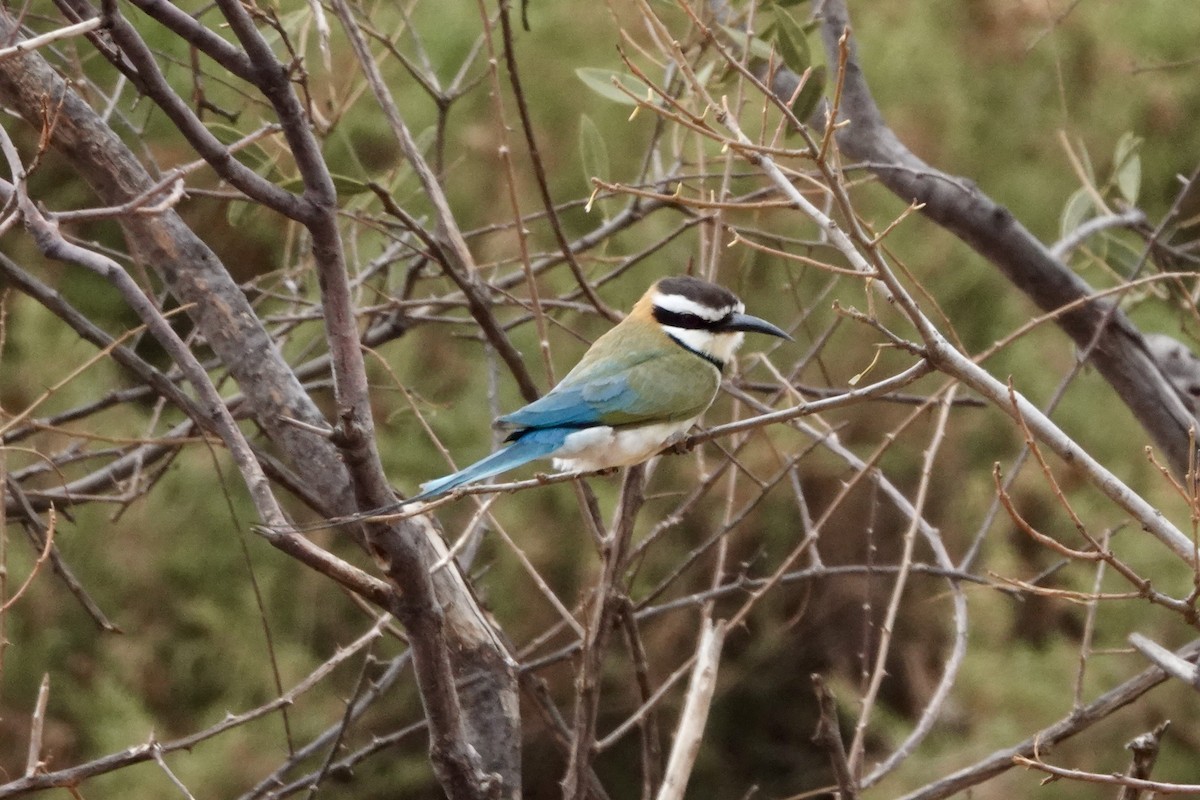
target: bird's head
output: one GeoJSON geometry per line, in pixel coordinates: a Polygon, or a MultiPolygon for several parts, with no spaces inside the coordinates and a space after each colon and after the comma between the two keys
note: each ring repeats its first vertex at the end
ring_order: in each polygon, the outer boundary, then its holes
{"type": "Polygon", "coordinates": [[[744,304],[736,295],[724,287],[690,276],[677,276],[661,279],[652,286],[633,309],[631,316],[652,319],[665,333],[679,344],[720,364],[727,362],[741,345],[744,332],[757,332],[792,340],[791,336],[776,326],[760,318],[744,313],[744,304]]]}

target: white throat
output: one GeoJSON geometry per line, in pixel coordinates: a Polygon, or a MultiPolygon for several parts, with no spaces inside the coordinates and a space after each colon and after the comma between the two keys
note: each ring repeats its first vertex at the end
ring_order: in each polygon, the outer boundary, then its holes
{"type": "Polygon", "coordinates": [[[668,326],[663,326],[663,331],[687,348],[724,364],[729,362],[743,341],[744,334],[740,332],[715,333],[701,329],[691,329],[668,326]]]}

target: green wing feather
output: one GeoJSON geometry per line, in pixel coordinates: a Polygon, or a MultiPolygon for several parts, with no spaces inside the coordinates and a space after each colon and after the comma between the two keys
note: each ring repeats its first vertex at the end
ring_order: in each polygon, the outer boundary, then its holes
{"type": "Polygon", "coordinates": [[[637,338],[650,339],[649,346],[632,347],[630,332],[618,326],[597,341],[576,366],[551,392],[533,403],[498,420],[499,426],[513,428],[584,427],[594,425],[620,426],[685,420],[699,415],[711,404],[720,382],[720,374],[715,366],[680,346],[658,331],[637,338]]]}

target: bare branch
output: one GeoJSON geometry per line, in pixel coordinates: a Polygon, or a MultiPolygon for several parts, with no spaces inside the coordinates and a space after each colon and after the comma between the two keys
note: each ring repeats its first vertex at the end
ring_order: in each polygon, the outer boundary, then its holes
{"type": "Polygon", "coordinates": [[[683,711],[676,732],[661,789],[656,800],[682,800],[698,752],[716,683],[717,671],[725,633],[725,622],[713,623],[706,619],[698,645],[683,711]]]}
{"type": "MultiPolygon", "coordinates": [[[[843,35],[847,41],[843,92],[836,119],[852,123],[835,128],[839,148],[850,157],[867,163],[880,182],[906,202],[920,202],[923,214],[956,235],[995,265],[1044,311],[1051,311],[1093,294],[1091,288],[1042,244],[1006,208],[994,202],[970,181],[945,174],[922,161],[904,146],[887,125],[873,99],[859,62],[844,0],[828,0],[823,4],[821,34],[830,60],[837,61],[843,35]]],[[[1185,474],[1189,460],[1187,433],[1192,418],[1151,357],[1139,332],[1121,312],[1112,307],[1090,302],[1056,321],[1088,356],[1158,444],[1178,474],[1185,474]]],[[[775,74],[774,92],[787,96],[796,76],[782,69],[775,74]]]]}
{"type": "Polygon", "coordinates": [[[1182,658],[1141,634],[1133,633],[1128,638],[1131,645],[1162,670],[1194,689],[1200,692],[1200,667],[1186,658],[1182,658]]]}
{"type": "Polygon", "coordinates": [[[840,792],[840,800],[855,800],[859,795],[855,785],[853,771],[849,764],[839,724],[835,698],[819,674],[812,674],[812,679],[820,710],[820,717],[813,738],[829,756],[840,792]]]}
{"type": "Polygon", "coordinates": [[[53,30],[44,34],[23,40],[11,46],[0,49],[0,60],[34,50],[60,40],[88,33],[100,27],[102,21],[98,18],[92,18],[84,21],[53,30]]]}
{"type": "MultiPolygon", "coordinates": [[[[922,788],[903,796],[900,800],[935,800],[950,797],[1003,773],[1012,767],[1016,758],[1032,758],[1040,750],[1044,750],[1087,729],[1133,702],[1167,679],[1168,675],[1158,667],[1153,667],[1112,689],[1085,706],[1073,710],[1068,716],[1028,737],[1018,744],[995,752],[973,765],[937,779],[922,788]]],[[[1194,641],[1174,653],[1185,660],[1200,655],[1200,641],[1194,641]]]]}
{"type": "MultiPolygon", "coordinates": [[[[1170,726],[1170,721],[1168,720],[1156,726],[1153,730],[1140,735],[1128,742],[1126,747],[1133,752],[1132,763],[1127,773],[1128,777],[1139,780],[1148,780],[1154,765],[1158,757],[1162,737],[1170,726]]],[[[1122,788],[1117,800],[1139,800],[1142,791],[1137,787],[1127,785],[1122,788]]]]}

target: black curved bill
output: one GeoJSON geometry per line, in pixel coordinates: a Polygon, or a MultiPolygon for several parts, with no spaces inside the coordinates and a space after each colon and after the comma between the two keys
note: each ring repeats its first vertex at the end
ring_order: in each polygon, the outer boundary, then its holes
{"type": "Polygon", "coordinates": [[[754,316],[742,313],[734,313],[723,322],[721,328],[728,331],[738,331],[762,333],[792,341],[794,341],[792,336],[770,322],[754,316]]]}

